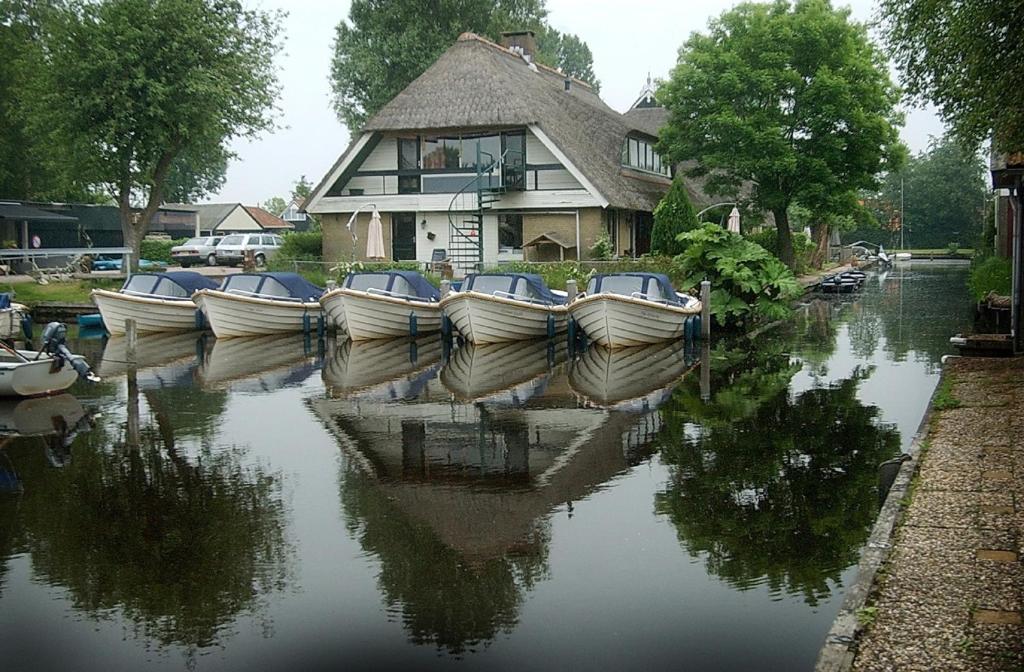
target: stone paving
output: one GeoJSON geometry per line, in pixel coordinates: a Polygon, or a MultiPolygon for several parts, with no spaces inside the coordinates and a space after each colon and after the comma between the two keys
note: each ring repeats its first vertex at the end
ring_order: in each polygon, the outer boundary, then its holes
{"type": "Polygon", "coordinates": [[[892,552],[880,573],[870,606],[860,615],[869,624],[858,645],[854,671],[1024,671],[1024,565],[1021,561],[1024,545],[1024,359],[950,359],[944,370],[954,402],[933,413],[926,445],[904,518],[894,537],[892,552]]]}

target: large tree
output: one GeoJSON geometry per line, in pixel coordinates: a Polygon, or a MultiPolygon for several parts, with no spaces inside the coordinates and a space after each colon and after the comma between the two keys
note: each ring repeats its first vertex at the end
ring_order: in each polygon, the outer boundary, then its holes
{"type": "Polygon", "coordinates": [[[278,50],[279,14],[244,9],[239,0],[72,0],[46,23],[44,68],[33,96],[33,116],[41,132],[49,133],[65,149],[63,157],[89,183],[106,187],[120,208],[125,243],[137,252],[152,218],[164,198],[175,162],[184,157],[193,163],[192,173],[208,181],[225,158],[227,142],[236,137],[252,137],[273,126],[274,103],[278,90],[273,58],[278,50]]]}
{"type": "Polygon", "coordinates": [[[715,194],[735,196],[743,184],[751,185],[750,197],[756,206],[773,214],[778,232],[779,255],[787,265],[795,265],[787,208],[795,202],[819,213],[851,207],[855,190],[876,187],[876,177],[899,157],[897,92],[888,75],[884,57],[869,40],[865,26],[851,21],[848,9],[834,9],[828,0],[778,0],[772,3],[742,3],[711,22],[707,33],[695,33],[681,48],[677,65],[657,94],[671,115],[659,142],[659,151],[674,162],[696,159],[697,166],[690,175],[708,175],[708,190],[715,194]]]}
{"type": "Polygon", "coordinates": [[[1024,88],[1020,81],[1020,69],[1024,59],[1024,9],[1020,1],[1001,2],[997,0],[881,0],[880,7],[885,36],[903,77],[904,86],[911,99],[933,101],[960,140],[973,147],[992,137],[1003,147],[1013,150],[1024,149],[1024,88]]]}
{"type": "Polygon", "coordinates": [[[353,0],[347,20],[343,20],[337,25],[330,76],[335,110],[340,120],[353,132],[358,131],[366,120],[422,73],[464,32],[472,32],[497,40],[503,30],[531,29],[538,33],[538,60],[596,85],[589,47],[575,35],[559,33],[546,25],[547,10],[542,0],[353,0]]]}

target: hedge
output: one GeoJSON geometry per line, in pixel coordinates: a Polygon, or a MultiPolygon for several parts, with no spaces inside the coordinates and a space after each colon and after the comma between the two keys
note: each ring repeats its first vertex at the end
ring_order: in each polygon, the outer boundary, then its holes
{"type": "Polygon", "coordinates": [[[141,259],[167,264],[171,264],[172,260],[171,255],[171,248],[175,246],[184,244],[188,239],[169,240],[151,239],[145,239],[141,242],[140,249],[140,255],[141,259]]]}

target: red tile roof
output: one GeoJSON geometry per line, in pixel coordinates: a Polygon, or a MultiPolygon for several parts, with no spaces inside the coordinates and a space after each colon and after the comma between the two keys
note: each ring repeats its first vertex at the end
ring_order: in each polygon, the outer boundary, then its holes
{"type": "Polygon", "coordinates": [[[243,206],[243,207],[264,230],[281,229],[292,229],[292,225],[269,212],[261,208],[253,206],[243,206]]]}

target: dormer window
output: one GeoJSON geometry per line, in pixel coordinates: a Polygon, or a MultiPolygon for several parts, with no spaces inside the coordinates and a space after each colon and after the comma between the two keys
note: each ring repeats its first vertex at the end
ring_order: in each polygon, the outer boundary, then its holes
{"type": "Polygon", "coordinates": [[[627,137],[624,143],[621,160],[622,165],[638,170],[670,176],[670,168],[668,164],[663,162],[659,154],[654,150],[653,143],[645,139],[634,137],[627,137]]]}

